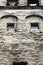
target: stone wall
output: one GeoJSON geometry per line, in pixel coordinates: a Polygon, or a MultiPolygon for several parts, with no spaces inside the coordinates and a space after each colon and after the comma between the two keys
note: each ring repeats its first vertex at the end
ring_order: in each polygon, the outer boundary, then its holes
{"type": "Polygon", "coordinates": [[[7,0],[0,0],[0,6],[6,6],[7,0]]]}
{"type": "Polygon", "coordinates": [[[43,17],[42,19],[43,15],[43,10],[35,9],[37,10],[33,9],[34,10],[29,9],[31,10],[0,10],[0,65],[12,65],[12,62],[18,62],[22,61],[25,62],[25,60],[28,64],[29,65],[43,65],[43,17]],[[10,22],[17,24],[16,30],[14,31],[15,30],[11,31],[13,30],[7,31],[7,23],[12,23],[10,22]],[[39,24],[39,29],[31,29],[30,23],[31,23],[35,22],[34,23],[38,22],[39,24]],[[6,16],[4,15],[13,15],[17,17],[17,21],[15,17],[14,18],[12,17],[6,17],[8,18],[2,16],[6,16]],[[42,17],[36,17],[38,16],[33,17],[35,16],[29,17],[31,15],[38,15],[42,17]]]}
{"type": "MultiPolygon", "coordinates": [[[[18,6],[27,6],[28,0],[18,0],[18,6]]],[[[6,6],[7,0],[0,0],[0,6],[6,6]]],[[[39,0],[39,5],[43,6],[41,5],[43,5],[43,0],[39,0]]]]}

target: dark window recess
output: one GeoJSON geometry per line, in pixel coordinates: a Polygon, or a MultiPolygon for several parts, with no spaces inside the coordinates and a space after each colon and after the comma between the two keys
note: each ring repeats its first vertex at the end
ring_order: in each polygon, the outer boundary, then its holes
{"type": "Polygon", "coordinates": [[[39,5],[39,0],[28,0],[28,6],[30,4],[34,4],[39,5]]]}
{"type": "Polygon", "coordinates": [[[13,65],[27,65],[27,62],[13,62],[13,65]]]}
{"type": "Polygon", "coordinates": [[[31,29],[39,29],[39,24],[37,23],[31,23],[31,29]]]}
{"type": "Polygon", "coordinates": [[[5,5],[10,6],[17,6],[18,4],[18,0],[7,0],[7,4],[5,5]]]}
{"type": "Polygon", "coordinates": [[[7,23],[7,29],[13,29],[14,27],[14,23],[7,23]]]}

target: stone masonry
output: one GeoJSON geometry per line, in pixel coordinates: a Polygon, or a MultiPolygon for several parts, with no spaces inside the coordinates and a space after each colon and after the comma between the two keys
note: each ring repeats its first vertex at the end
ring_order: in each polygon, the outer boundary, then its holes
{"type": "Polygon", "coordinates": [[[13,10],[12,9],[8,10],[4,9],[5,10],[1,9],[0,10],[0,65],[12,65],[12,62],[21,62],[21,61],[29,63],[27,64],[30,65],[43,65],[43,9],[37,9],[35,10],[36,9],[31,10],[33,9],[23,10],[15,10],[17,9],[13,10]],[[7,30],[7,23],[14,23],[15,24],[14,29],[11,29],[7,30]],[[32,29],[30,24],[32,23],[38,23],[39,25],[39,29],[32,29]]]}
{"type": "Polygon", "coordinates": [[[40,8],[36,8],[39,7],[41,5],[43,5],[43,0],[38,0],[39,2],[40,3],[35,3],[36,7],[35,5],[34,8],[30,6],[29,6],[28,1],[29,0],[18,0],[16,3],[16,0],[11,0],[13,1],[7,0],[0,0],[0,65],[16,65],[12,63],[15,62],[27,62],[27,65],[43,65],[43,7],[42,9],[40,8]],[[31,9],[27,8],[28,9],[20,9],[22,8],[18,9],[20,7],[18,6],[22,7],[26,6],[25,7],[31,7],[31,9]],[[15,9],[15,8],[12,7],[19,7],[15,9]],[[10,6],[9,4],[10,2],[10,6]]]}

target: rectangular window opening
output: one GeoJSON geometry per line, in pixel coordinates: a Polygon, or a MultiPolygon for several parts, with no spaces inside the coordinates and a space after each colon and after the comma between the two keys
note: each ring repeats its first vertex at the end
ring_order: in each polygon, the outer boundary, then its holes
{"type": "Polygon", "coordinates": [[[31,29],[39,29],[39,23],[31,23],[31,29]]]}
{"type": "Polygon", "coordinates": [[[12,29],[14,29],[14,23],[7,23],[7,30],[12,29]]]}
{"type": "Polygon", "coordinates": [[[13,62],[13,65],[27,65],[27,62],[13,62]]]}
{"type": "Polygon", "coordinates": [[[37,6],[38,5],[39,7],[39,0],[28,0],[28,5],[33,6],[37,6]]]}

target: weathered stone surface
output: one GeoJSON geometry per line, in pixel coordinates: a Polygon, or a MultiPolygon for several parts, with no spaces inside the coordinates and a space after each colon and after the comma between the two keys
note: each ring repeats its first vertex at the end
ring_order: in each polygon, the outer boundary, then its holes
{"type": "Polygon", "coordinates": [[[26,19],[25,17],[31,15],[35,12],[35,13],[39,13],[37,15],[39,14],[41,17],[43,14],[43,10],[32,10],[34,11],[30,10],[23,10],[21,11],[17,10],[19,11],[15,10],[0,10],[0,65],[12,65],[12,62],[16,62],[25,61],[29,64],[27,65],[43,65],[43,19],[42,19],[39,17],[33,17],[33,16],[26,19]],[[32,30],[30,24],[31,23],[37,23],[35,22],[39,23],[39,27],[40,26],[38,30],[34,30],[36,29],[32,30]],[[7,23],[13,23],[17,24],[17,27],[16,24],[14,29],[14,30],[8,30],[7,29],[7,23]],[[5,16],[6,15],[10,15],[8,14],[16,16],[18,19],[17,21],[15,17],[13,18],[14,17],[10,17],[6,18],[6,17],[1,19],[1,17],[5,16]],[[15,32],[15,28],[16,30],[15,32]]]}

